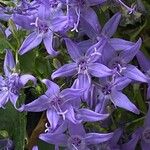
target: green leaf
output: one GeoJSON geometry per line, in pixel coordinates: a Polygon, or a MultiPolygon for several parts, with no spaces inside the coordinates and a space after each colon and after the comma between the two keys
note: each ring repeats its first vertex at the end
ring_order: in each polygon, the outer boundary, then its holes
{"type": "MultiPolygon", "coordinates": [[[[9,136],[13,141],[15,146],[15,150],[24,150],[25,145],[26,131],[26,117],[25,115],[27,114],[19,112],[13,107],[11,103],[9,103],[6,105],[6,109],[0,109],[0,135],[4,137],[5,135],[6,137],[6,131],[7,133],[8,131],[7,136],[9,136]],[[5,132],[4,134],[4,130],[5,132]]],[[[24,99],[24,95],[19,99],[22,100],[24,99]]]]}

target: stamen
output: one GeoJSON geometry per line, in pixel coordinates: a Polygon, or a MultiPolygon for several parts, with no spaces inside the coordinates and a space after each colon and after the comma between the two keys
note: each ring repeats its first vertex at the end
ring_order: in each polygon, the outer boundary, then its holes
{"type": "Polygon", "coordinates": [[[35,27],[38,27],[38,22],[39,18],[37,16],[36,19],[34,23],[30,23],[30,25],[35,25],[35,27]]]}
{"type": "Polygon", "coordinates": [[[80,20],[80,8],[75,8],[75,9],[77,16],[77,21],[78,22],[74,23],[74,28],[70,31],[74,31],[78,32],[78,28],[77,30],[80,20]]]}
{"type": "Polygon", "coordinates": [[[135,8],[136,6],[129,8],[131,7],[129,7],[120,0],[116,0],[129,11],[129,14],[132,14],[135,10],[135,8]]]}
{"type": "Polygon", "coordinates": [[[103,55],[99,52],[98,52],[96,47],[95,46],[94,51],[91,55],[91,56],[96,55],[102,56],[103,55]]]}

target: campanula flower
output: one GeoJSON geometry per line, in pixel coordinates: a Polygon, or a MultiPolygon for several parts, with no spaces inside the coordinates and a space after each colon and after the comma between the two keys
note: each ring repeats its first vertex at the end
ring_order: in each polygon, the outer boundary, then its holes
{"type": "MultiPolygon", "coordinates": [[[[94,45],[89,48],[85,54],[81,52],[77,45],[74,43],[69,39],[65,39],[68,52],[74,62],[70,63],[71,64],[66,64],[57,70],[51,75],[52,79],[54,79],[58,77],[65,77],[74,75],[78,75],[79,82],[83,85],[83,89],[85,87],[89,87],[89,86],[91,83],[91,76],[98,77],[104,77],[112,75],[112,71],[109,68],[102,64],[96,62],[101,56],[102,55],[98,52],[97,51],[97,44],[96,46],[94,45]],[[91,54],[91,49],[94,49],[94,52],[92,53],[91,54]]],[[[80,86],[79,88],[81,88],[80,86]]]]}
{"type": "Polygon", "coordinates": [[[149,99],[150,97],[150,60],[146,57],[142,51],[139,51],[136,55],[137,59],[142,71],[143,71],[147,78],[148,85],[147,92],[147,99],[149,99]]]}
{"type": "Polygon", "coordinates": [[[89,150],[88,146],[91,145],[99,144],[100,143],[105,142],[112,138],[113,134],[114,133],[86,133],[84,128],[83,128],[82,124],[74,124],[70,122],[69,124],[68,122],[68,132],[56,134],[47,133],[43,134],[40,135],[39,138],[48,143],[53,144],[57,146],[61,146],[66,148],[70,150],[85,150],[85,149],[89,150]]]}
{"type": "Polygon", "coordinates": [[[52,128],[54,129],[57,125],[60,119],[66,120],[66,119],[71,121],[75,123],[77,122],[75,115],[74,109],[73,107],[74,101],[79,101],[80,103],[80,98],[83,92],[83,91],[79,89],[75,89],[71,88],[65,89],[61,91],[58,85],[47,79],[44,79],[43,82],[47,87],[48,88],[44,95],[40,96],[39,98],[28,104],[22,106],[20,109],[21,110],[34,112],[38,112],[42,111],[47,110],[47,117],[49,121],[52,128]]]}
{"type": "Polygon", "coordinates": [[[61,32],[67,29],[68,25],[68,19],[67,15],[64,14],[59,5],[59,4],[54,7],[51,5],[44,5],[43,3],[39,5],[36,15],[26,15],[14,14],[13,17],[14,22],[23,28],[31,30],[31,32],[26,38],[22,44],[19,50],[19,54],[21,54],[21,55],[31,50],[36,47],[43,41],[45,47],[47,51],[50,55],[55,56],[59,53],[55,51],[52,46],[53,39],[53,35],[57,32],[61,32]]]}
{"type": "Polygon", "coordinates": [[[136,146],[139,140],[140,140],[141,149],[144,150],[149,150],[150,142],[150,102],[149,104],[149,109],[146,116],[143,127],[138,128],[132,135],[132,137],[130,141],[129,142],[122,145],[122,150],[127,150],[125,149],[131,150],[135,150],[136,148],[136,146]]]}
{"type": "Polygon", "coordinates": [[[6,103],[7,103],[9,99],[16,108],[16,103],[19,96],[19,93],[20,89],[24,87],[26,83],[30,80],[36,83],[36,79],[31,75],[27,74],[21,75],[17,72],[15,70],[16,65],[14,60],[12,52],[9,50],[7,50],[6,53],[4,63],[4,70],[5,76],[0,76],[0,107],[4,107],[6,103]]]}

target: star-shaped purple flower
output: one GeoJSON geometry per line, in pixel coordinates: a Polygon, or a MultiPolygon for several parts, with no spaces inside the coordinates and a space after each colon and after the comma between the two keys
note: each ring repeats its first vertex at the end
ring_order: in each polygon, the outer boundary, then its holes
{"type": "MultiPolygon", "coordinates": [[[[51,75],[52,79],[54,79],[58,77],[65,77],[74,75],[78,75],[78,78],[81,83],[81,86],[82,84],[84,89],[84,87],[88,88],[91,83],[91,76],[97,77],[101,78],[100,77],[112,76],[112,72],[109,68],[102,64],[96,62],[101,57],[101,53],[99,53],[97,49],[98,49],[97,45],[94,45],[89,48],[85,54],[80,51],[80,50],[75,43],[74,43],[69,39],[65,39],[66,44],[68,52],[74,62],[70,63],[71,64],[66,64],[58,69],[51,75]],[[94,48],[94,52],[92,54],[91,52],[94,48]]],[[[82,87],[77,87],[80,88],[82,87]]]]}
{"type": "Polygon", "coordinates": [[[4,68],[5,76],[0,76],[0,107],[4,107],[6,103],[7,103],[9,99],[16,108],[16,103],[19,96],[19,92],[21,88],[23,88],[26,83],[30,80],[32,80],[35,84],[36,82],[36,78],[31,75],[27,74],[21,75],[17,72],[15,70],[16,65],[14,60],[12,52],[9,50],[7,50],[6,53],[4,63],[4,68]]]}

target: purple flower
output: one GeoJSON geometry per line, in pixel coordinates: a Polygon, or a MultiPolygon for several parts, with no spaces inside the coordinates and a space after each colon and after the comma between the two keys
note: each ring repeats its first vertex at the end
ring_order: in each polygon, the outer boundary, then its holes
{"type": "Polygon", "coordinates": [[[6,103],[7,103],[9,99],[16,108],[16,103],[19,96],[19,92],[22,87],[30,80],[31,80],[35,83],[36,83],[36,79],[31,75],[27,74],[23,75],[21,75],[17,72],[15,70],[16,65],[14,60],[12,52],[9,50],[7,50],[6,53],[4,63],[4,68],[5,76],[0,76],[0,107],[4,107],[6,103]]]}
{"type": "Polygon", "coordinates": [[[78,150],[76,149],[85,150],[85,149],[89,150],[88,146],[91,145],[93,145],[108,141],[113,135],[113,133],[86,133],[82,125],[83,124],[72,124],[70,121],[68,124],[68,132],[62,133],[56,134],[58,133],[53,134],[49,133],[42,134],[38,137],[41,139],[51,144],[53,144],[57,146],[55,147],[61,146],[65,147],[70,150],[78,150]]]}
{"type": "Polygon", "coordinates": [[[147,82],[147,78],[146,77],[138,68],[133,65],[129,64],[138,52],[140,48],[142,42],[140,38],[134,45],[127,49],[120,51],[115,51],[111,53],[110,56],[113,53],[113,59],[109,58],[106,62],[109,64],[107,64],[109,68],[111,68],[114,72],[113,78],[117,78],[119,76],[124,76],[132,80],[142,82],[147,82]]]}
{"type": "Polygon", "coordinates": [[[80,98],[83,92],[82,90],[78,89],[74,89],[70,88],[60,91],[60,89],[58,85],[47,79],[44,79],[43,82],[47,87],[48,88],[44,95],[41,96],[37,99],[30,103],[26,105],[24,105],[19,109],[22,110],[26,111],[37,112],[47,110],[47,117],[50,123],[51,128],[54,129],[57,125],[60,119],[66,120],[66,119],[71,121],[74,123],[78,122],[77,121],[75,117],[74,108],[74,103],[80,103],[80,98]]]}
{"type": "MultiPolygon", "coordinates": [[[[61,0],[63,3],[67,5],[67,8],[69,12],[68,12],[69,17],[73,18],[74,26],[73,24],[73,29],[70,31],[72,31],[76,30],[74,31],[78,32],[78,26],[80,22],[84,18],[90,25],[91,23],[91,26],[95,27],[95,24],[94,24],[97,20],[97,16],[93,9],[89,7],[101,4],[105,2],[107,0],[61,0]]],[[[98,23],[97,25],[99,25],[98,23]]]]}
{"type": "Polygon", "coordinates": [[[38,146],[35,146],[31,149],[34,150],[38,150],[38,146]]]}
{"type": "Polygon", "coordinates": [[[24,28],[32,30],[31,34],[29,34],[22,44],[19,50],[19,54],[21,54],[21,55],[31,50],[36,47],[43,41],[43,42],[48,53],[52,55],[52,56],[56,56],[58,53],[53,49],[52,44],[53,38],[53,34],[56,32],[61,32],[67,29],[68,25],[68,19],[67,15],[64,15],[63,11],[58,7],[60,7],[59,4],[54,7],[50,5],[44,5],[43,3],[39,5],[38,10],[36,15],[26,15],[14,14],[13,17],[14,22],[20,26],[24,28]]]}
{"type": "Polygon", "coordinates": [[[88,36],[91,40],[96,42],[100,40],[101,39],[110,40],[110,39],[116,31],[119,24],[121,18],[121,14],[119,13],[117,13],[109,19],[106,23],[103,28],[100,27],[98,19],[95,19],[95,21],[93,25],[91,27],[91,25],[87,20],[86,22],[85,18],[82,18],[81,23],[82,27],[83,26],[85,34],[89,35],[88,36]]]}
{"type": "Polygon", "coordinates": [[[89,48],[85,54],[81,52],[77,45],[73,43],[70,39],[65,39],[68,52],[74,62],[69,64],[65,64],[65,65],[61,67],[57,70],[51,75],[52,79],[56,78],[57,77],[62,77],[66,76],[78,75],[78,77],[79,81],[82,86],[83,87],[75,87],[78,88],[88,88],[91,83],[91,76],[100,77],[104,77],[112,75],[112,71],[104,65],[96,62],[101,56],[102,55],[98,52],[97,51],[97,45],[94,45],[89,48]],[[95,51],[92,53],[90,52],[92,48],[95,51]]]}
{"type": "MultiPolygon", "coordinates": [[[[104,44],[103,49],[102,55],[108,57],[112,58],[112,51],[114,50],[118,51],[131,48],[134,44],[133,42],[128,41],[118,38],[112,38],[112,37],[116,31],[119,24],[121,18],[121,14],[120,13],[116,13],[107,21],[103,27],[103,28],[100,27],[98,19],[96,19],[95,20],[92,26],[87,20],[86,22],[85,18],[82,18],[81,23],[81,25],[83,29],[83,31],[90,39],[85,41],[81,41],[79,44],[80,47],[85,47],[85,46],[89,47],[90,46],[94,43],[101,42],[102,40],[104,44]],[[106,50],[107,48],[107,52],[106,50]],[[109,54],[110,52],[110,56],[109,54]]],[[[97,16],[95,17],[97,18],[97,16]]]]}
{"type": "Polygon", "coordinates": [[[143,52],[139,51],[136,55],[137,59],[142,70],[147,77],[148,86],[147,93],[147,99],[149,99],[150,97],[150,60],[145,56],[143,52]]]}
{"type": "Polygon", "coordinates": [[[90,148],[92,149],[89,150],[121,150],[120,145],[119,146],[118,142],[122,134],[122,129],[119,128],[115,130],[113,135],[111,139],[107,141],[96,145],[90,148]]]}
{"type": "Polygon", "coordinates": [[[14,148],[13,149],[13,144],[12,140],[8,139],[0,139],[0,149],[3,150],[13,150],[14,148]]]}
{"type": "Polygon", "coordinates": [[[97,93],[95,92],[92,93],[97,95],[94,96],[98,95],[97,100],[96,99],[97,104],[95,104],[95,111],[101,113],[106,113],[106,107],[109,103],[111,101],[114,105],[125,109],[137,114],[139,114],[139,111],[136,106],[132,103],[130,101],[126,95],[121,92],[124,88],[128,86],[128,85],[131,81],[131,80],[125,77],[119,77],[121,78],[117,78],[115,81],[103,80],[105,81],[100,80],[100,83],[95,83],[95,85],[97,89],[97,93]]]}
{"type": "Polygon", "coordinates": [[[135,150],[137,144],[140,139],[140,143],[142,150],[149,150],[150,142],[150,102],[149,104],[149,109],[146,116],[143,127],[139,128],[134,132],[130,141],[129,142],[122,145],[122,150],[127,150],[125,149],[131,150],[135,150]]]}
{"type": "Polygon", "coordinates": [[[0,15],[0,19],[6,21],[8,21],[13,15],[14,14],[30,15],[32,15],[36,13],[37,11],[38,4],[37,6],[35,2],[35,1],[29,3],[29,1],[25,0],[23,0],[18,3],[14,3],[15,7],[8,7],[10,6],[5,7],[1,6],[0,9],[0,13],[1,11],[0,15]]]}

